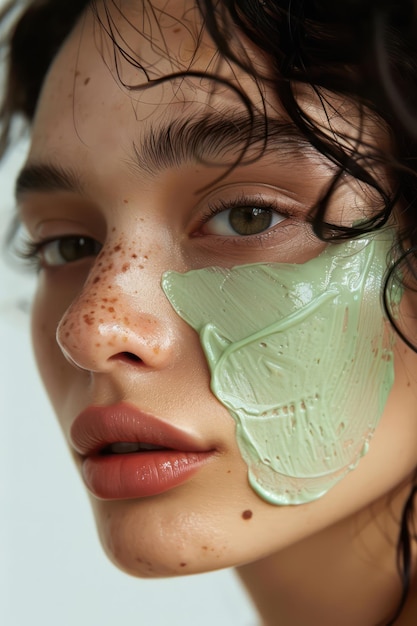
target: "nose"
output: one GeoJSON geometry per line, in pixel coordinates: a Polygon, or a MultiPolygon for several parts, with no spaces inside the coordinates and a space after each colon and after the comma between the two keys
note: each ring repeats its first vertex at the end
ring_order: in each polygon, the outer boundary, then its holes
{"type": "Polygon", "coordinates": [[[82,290],[69,307],[60,321],[57,331],[57,343],[68,361],[79,368],[92,372],[109,372],[121,363],[143,368],[158,369],[164,368],[171,362],[175,334],[169,320],[176,322],[173,312],[163,293],[158,272],[146,270],[142,264],[137,267],[127,263],[107,262],[107,269],[103,270],[103,260],[96,263],[82,290]]]}

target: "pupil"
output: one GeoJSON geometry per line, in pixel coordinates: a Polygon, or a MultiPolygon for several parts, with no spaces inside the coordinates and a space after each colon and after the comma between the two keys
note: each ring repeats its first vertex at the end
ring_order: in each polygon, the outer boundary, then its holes
{"type": "Polygon", "coordinates": [[[229,222],[231,227],[240,235],[251,235],[260,233],[270,227],[272,218],[270,209],[266,209],[257,207],[238,207],[230,210],[229,222]]]}
{"type": "Polygon", "coordinates": [[[92,255],[97,253],[96,244],[92,239],[81,237],[69,237],[60,242],[59,251],[63,259],[68,262],[74,261],[84,257],[92,255]]]}

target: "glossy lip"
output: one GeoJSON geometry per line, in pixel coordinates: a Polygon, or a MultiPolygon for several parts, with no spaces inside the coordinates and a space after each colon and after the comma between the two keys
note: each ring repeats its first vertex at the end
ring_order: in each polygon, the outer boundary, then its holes
{"type": "Polygon", "coordinates": [[[204,464],[214,455],[215,450],[209,449],[194,438],[165,421],[143,412],[128,403],[120,403],[109,406],[90,406],[75,419],[70,432],[70,440],[73,447],[83,458],[82,473],[85,484],[91,493],[100,499],[126,499],[147,497],[160,494],[185,482],[204,464]],[[129,442],[144,443],[166,448],[162,450],[153,450],[124,454],[102,454],[103,449],[115,442],[129,442]]]}

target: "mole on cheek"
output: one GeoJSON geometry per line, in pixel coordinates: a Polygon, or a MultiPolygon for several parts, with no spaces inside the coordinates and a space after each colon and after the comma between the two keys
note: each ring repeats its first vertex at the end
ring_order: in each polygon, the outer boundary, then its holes
{"type": "Polygon", "coordinates": [[[247,520],[248,520],[252,518],[253,514],[251,510],[246,510],[242,512],[242,519],[247,520]]]}

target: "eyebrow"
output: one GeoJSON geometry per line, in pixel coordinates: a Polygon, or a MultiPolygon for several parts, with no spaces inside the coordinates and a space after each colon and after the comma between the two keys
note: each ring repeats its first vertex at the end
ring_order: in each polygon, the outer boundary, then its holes
{"type": "MultiPolygon", "coordinates": [[[[278,159],[286,160],[291,157],[300,161],[304,161],[308,152],[316,154],[317,152],[297,127],[291,122],[276,118],[268,118],[255,112],[254,116],[240,112],[235,114],[222,114],[217,111],[201,117],[180,118],[157,126],[149,125],[144,131],[138,142],[133,141],[133,154],[129,161],[135,169],[153,176],[159,172],[172,168],[178,168],[188,163],[201,163],[205,165],[216,166],[223,165],[227,168],[252,162],[267,154],[275,153],[278,159]],[[227,162],[219,162],[219,159],[227,159],[227,162]]],[[[51,163],[34,163],[23,168],[17,178],[15,188],[16,199],[29,192],[43,192],[66,191],[84,193],[84,186],[80,175],[76,170],[51,163]]]]}
{"type": "Polygon", "coordinates": [[[177,119],[166,125],[156,128],[150,127],[141,139],[139,144],[134,143],[135,163],[140,169],[151,174],[165,169],[179,167],[185,163],[200,163],[213,166],[225,165],[225,167],[253,162],[265,154],[275,153],[284,158],[290,155],[295,158],[304,159],[308,150],[317,153],[307,139],[293,123],[282,119],[268,118],[260,114],[251,115],[243,113],[221,115],[218,111],[199,118],[177,119]],[[227,159],[227,163],[219,163],[219,159],[227,159]]]}
{"type": "Polygon", "coordinates": [[[80,175],[74,170],[57,165],[46,163],[35,164],[24,167],[20,172],[16,180],[15,187],[15,196],[18,199],[27,192],[52,192],[56,191],[83,192],[83,186],[80,175]]]}

